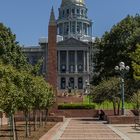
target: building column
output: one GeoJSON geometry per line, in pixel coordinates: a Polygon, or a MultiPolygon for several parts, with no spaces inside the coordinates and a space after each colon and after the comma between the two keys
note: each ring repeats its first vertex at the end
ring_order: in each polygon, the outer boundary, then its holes
{"type": "Polygon", "coordinates": [[[64,36],[64,23],[62,23],[63,28],[61,29],[63,29],[62,32],[62,36],[64,36]]]}
{"type": "Polygon", "coordinates": [[[66,60],[67,58],[66,63],[66,72],[69,73],[69,51],[66,51],[66,60]]]}
{"type": "Polygon", "coordinates": [[[77,58],[77,51],[75,51],[75,73],[79,72],[78,71],[78,70],[77,67],[78,69],[77,58]]]}
{"type": "Polygon", "coordinates": [[[86,71],[86,57],[85,53],[87,52],[83,51],[84,57],[84,65],[83,63],[84,67],[83,65],[84,69],[84,74],[86,71]]]}
{"type": "MultiPolygon", "coordinates": [[[[75,21],[75,26],[76,26],[76,28],[75,28],[75,35],[77,34],[77,21],[75,21]]],[[[75,37],[77,37],[75,36],[75,37]]]]}
{"type": "Polygon", "coordinates": [[[68,36],[70,39],[71,31],[71,24],[69,20],[69,31],[68,36]]]}
{"type": "Polygon", "coordinates": [[[84,34],[83,25],[83,21],[82,23],[82,28],[81,33],[84,34]]]}
{"type": "Polygon", "coordinates": [[[89,72],[89,64],[90,58],[89,60],[90,55],[89,57],[89,52],[87,52],[87,72],[89,72]]]}
{"type": "Polygon", "coordinates": [[[67,88],[69,85],[68,86],[69,82],[69,77],[66,77],[66,90],[67,88]]]}

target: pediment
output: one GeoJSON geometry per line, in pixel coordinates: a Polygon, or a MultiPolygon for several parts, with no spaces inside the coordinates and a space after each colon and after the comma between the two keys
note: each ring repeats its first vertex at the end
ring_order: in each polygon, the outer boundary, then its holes
{"type": "Polygon", "coordinates": [[[62,41],[58,43],[58,46],[72,46],[70,47],[77,46],[82,47],[86,47],[89,45],[86,43],[81,41],[74,38],[69,38],[69,39],[62,41]]]}

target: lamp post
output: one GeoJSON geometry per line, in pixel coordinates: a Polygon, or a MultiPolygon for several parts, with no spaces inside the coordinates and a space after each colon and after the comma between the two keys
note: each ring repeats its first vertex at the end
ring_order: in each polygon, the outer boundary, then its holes
{"type": "Polygon", "coordinates": [[[86,87],[85,93],[88,97],[89,95],[89,105],[90,103],[90,82],[89,84],[88,80],[85,81],[86,87]]]}
{"type": "Polygon", "coordinates": [[[130,67],[129,66],[125,66],[125,63],[124,62],[120,62],[119,65],[120,66],[115,66],[115,70],[118,72],[119,72],[121,79],[121,91],[122,101],[122,105],[121,114],[124,115],[125,115],[125,104],[124,91],[124,80],[125,74],[129,71],[130,67]]]}

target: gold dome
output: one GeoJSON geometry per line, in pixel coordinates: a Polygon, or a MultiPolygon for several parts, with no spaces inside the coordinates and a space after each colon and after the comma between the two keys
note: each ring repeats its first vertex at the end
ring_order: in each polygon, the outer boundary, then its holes
{"type": "Polygon", "coordinates": [[[85,4],[85,1],[83,0],[62,0],[62,4],[60,5],[64,6],[72,3],[72,4],[83,5],[85,4]]]}

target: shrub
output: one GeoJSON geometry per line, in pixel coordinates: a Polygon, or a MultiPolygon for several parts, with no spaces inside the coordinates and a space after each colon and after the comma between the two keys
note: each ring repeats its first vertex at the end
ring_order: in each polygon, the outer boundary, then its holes
{"type": "Polygon", "coordinates": [[[59,106],[58,104],[58,109],[95,109],[95,104],[60,104],[59,106]]]}

